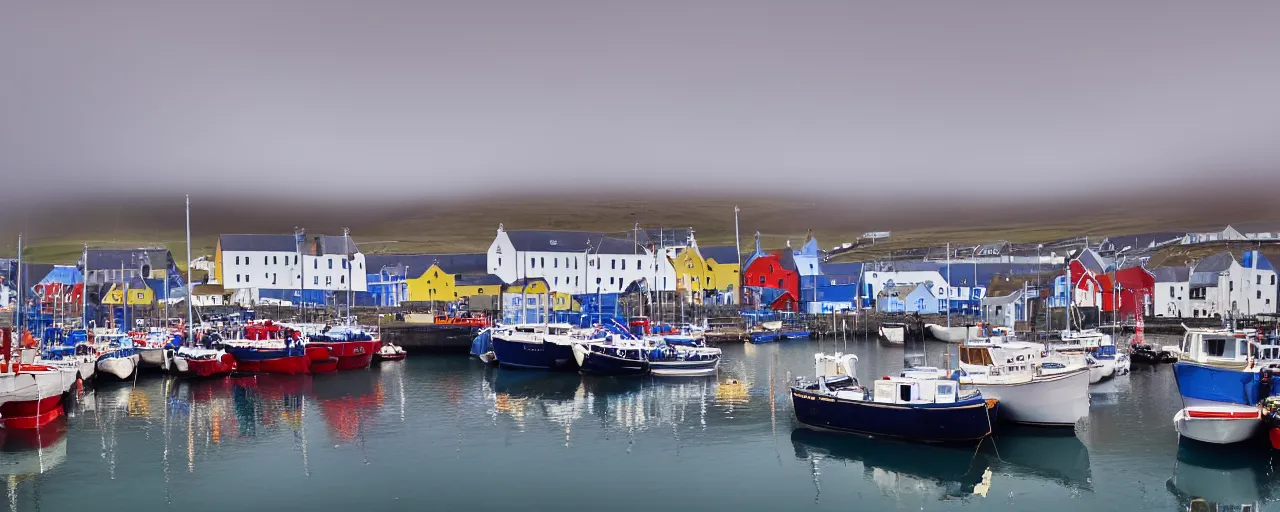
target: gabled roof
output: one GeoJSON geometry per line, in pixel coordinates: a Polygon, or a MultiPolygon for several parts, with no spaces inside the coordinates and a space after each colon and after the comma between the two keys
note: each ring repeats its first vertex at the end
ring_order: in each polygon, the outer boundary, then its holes
{"type": "Polygon", "coordinates": [[[75,284],[83,282],[83,276],[79,269],[74,266],[56,266],[37,283],[44,284],[75,284]]]}
{"type": "Polygon", "coordinates": [[[1107,271],[1110,265],[1110,261],[1100,255],[1092,249],[1086,249],[1076,258],[1086,270],[1095,274],[1103,273],[1107,271]]]}
{"type": "Polygon", "coordinates": [[[1257,233],[1280,233],[1280,220],[1272,220],[1270,221],[1256,221],[1235,223],[1231,223],[1229,227],[1233,228],[1238,232],[1242,234],[1257,233]]]}
{"type": "Polygon", "coordinates": [[[906,297],[917,288],[924,285],[920,284],[903,284],[899,285],[887,286],[882,289],[878,295],[880,297],[906,297]]]}
{"type": "Polygon", "coordinates": [[[1151,270],[1156,282],[1175,282],[1184,283],[1189,281],[1191,268],[1187,266],[1162,266],[1151,270]]]}
{"type": "Polygon", "coordinates": [[[160,268],[167,264],[170,254],[167,249],[145,248],[138,249],[88,249],[87,254],[89,271],[126,269],[137,270],[146,260],[152,268],[160,268]]]}
{"type": "Polygon", "coordinates": [[[1191,272],[1198,273],[1211,272],[1215,273],[1229,270],[1235,261],[1234,257],[1228,252],[1223,252],[1204,258],[1194,265],[1191,272]]]}
{"type": "Polygon", "coordinates": [[[1022,297],[1022,290],[1017,290],[1009,294],[1001,296],[989,297],[984,297],[980,299],[980,305],[985,306],[1005,306],[1017,303],[1022,297]]]}
{"type": "Polygon", "coordinates": [[[262,234],[225,234],[219,236],[219,245],[223,251],[244,251],[249,252],[253,251],[266,252],[298,252],[298,247],[294,235],[262,234]]]}
{"type": "Polygon", "coordinates": [[[487,274],[487,254],[372,254],[366,256],[366,270],[371,273],[379,273],[385,268],[391,270],[393,276],[403,272],[396,267],[407,267],[407,278],[419,278],[433,265],[438,265],[441,270],[450,274],[487,274]]]}
{"type": "MultiPolygon", "coordinates": [[[[737,264],[739,256],[736,246],[715,246],[705,247],[699,246],[698,249],[704,260],[713,260],[719,264],[737,264]]],[[[745,261],[747,258],[743,256],[742,260],[745,261]]]]}
{"type": "MultiPolygon", "coordinates": [[[[333,255],[339,255],[354,254],[360,252],[354,238],[347,236],[339,236],[321,235],[320,238],[321,249],[324,254],[333,255]]],[[[316,251],[314,245],[314,237],[308,240],[307,249],[307,254],[316,255],[316,251]]]]}

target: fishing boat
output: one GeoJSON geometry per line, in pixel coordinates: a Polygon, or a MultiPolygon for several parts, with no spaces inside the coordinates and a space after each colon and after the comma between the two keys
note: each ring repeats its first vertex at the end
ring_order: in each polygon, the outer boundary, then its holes
{"type": "Polygon", "coordinates": [[[614,338],[605,340],[573,344],[572,349],[576,361],[582,373],[598,375],[621,376],[635,376],[647,374],[650,370],[650,363],[647,358],[646,348],[642,343],[614,338]]]}
{"type": "Polygon", "coordinates": [[[375,356],[375,360],[380,362],[385,361],[396,361],[403,360],[407,357],[407,353],[403,348],[391,343],[384,343],[375,356]]]}
{"type": "Polygon", "coordinates": [[[782,325],[782,321],[768,321],[752,327],[748,330],[748,336],[751,343],[755,344],[776,342],[782,339],[781,331],[782,325]]]}
{"type": "Polygon", "coordinates": [[[1186,329],[1178,355],[1179,361],[1173,365],[1175,378],[1184,406],[1173,418],[1175,428],[1182,437],[1210,444],[1231,444],[1247,440],[1257,433],[1263,421],[1259,404],[1272,391],[1262,389],[1264,370],[1269,382],[1277,367],[1277,346],[1257,343],[1254,333],[1224,329],[1186,329]]]}
{"type": "Polygon", "coordinates": [[[986,397],[1000,399],[1002,408],[1001,419],[1015,423],[1050,426],[1072,426],[1089,413],[1089,368],[1077,365],[1070,365],[1044,360],[1045,348],[1042,344],[1019,341],[969,340],[959,347],[959,368],[952,373],[962,384],[975,386],[986,397]]]}
{"type": "Polygon", "coordinates": [[[268,320],[245,325],[244,338],[217,342],[225,351],[233,356],[238,371],[257,373],[296,374],[312,373],[313,362],[320,371],[336,371],[337,359],[329,357],[327,348],[317,348],[313,351],[307,349],[301,341],[299,331],[268,320]]]}
{"type": "Polygon", "coordinates": [[[879,325],[878,334],[878,338],[883,342],[893,344],[901,344],[905,342],[907,326],[903,323],[883,323],[879,325]]]}
{"type": "Polygon", "coordinates": [[[8,429],[33,429],[41,427],[63,415],[62,396],[69,391],[76,380],[73,374],[49,365],[32,364],[36,357],[36,351],[32,349],[19,349],[17,359],[12,358],[12,343],[9,330],[3,331],[3,359],[0,363],[0,427],[8,429]]]}
{"type": "Polygon", "coordinates": [[[999,400],[985,398],[981,391],[961,391],[959,382],[937,378],[887,377],[866,388],[859,384],[854,366],[858,359],[856,355],[836,353],[832,355],[817,353],[815,357],[815,379],[809,382],[798,377],[796,385],[791,387],[792,401],[797,420],[805,426],[820,429],[929,442],[956,442],[978,440],[991,435],[999,410],[999,400]]]}
{"type": "Polygon", "coordinates": [[[790,329],[784,329],[778,333],[781,340],[793,340],[810,339],[812,336],[812,332],[806,329],[800,328],[794,328],[790,329]]]}
{"type": "Polygon", "coordinates": [[[508,368],[516,368],[563,371],[577,371],[579,367],[572,346],[583,341],[569,336],[575,327],[568,324],[551,324],[547,325],[521,325],[492,332],[492,348],[499,365],[508,368]]]}
{"type": "Polygon", "coordinates": [[[648,352],[650,371],[653,376],[666,377],[702,377],[715,375],[722,355],[721,349],[706,346],[702,338],[690,338],[675,336],[664,336],[648,352]]]}
{"type": "Polygon", "coordinates": [[[96,367],[97,373],[120,380],[127,380],[133,375],[137,368],[139,361],[139,357],[133,345],[133,340],[128,334],[108,329],[94,329],[94,345],[97,354],[96,367]]]}
{"type": "Polygon", "coordinates": [[[92,346],[88,341],[88,336],[85,330],[79,329],[64,333],[63,329],[59,327],[51,327],[46,329],[41,351],[37,363],[73,370],[76,377],[82,381],[92,379],[96,373],[97,356],[92,346]]]}
{"type": "Polygon", "coordinates": [[[1053,351],[1064,354],[1090,354],[1101,368],[1101,380],[1109,379],[1115,376],[1117,355],[1111,336],[1091,329],[1075,331],[1067,329],[1061,333],[1060,340],[1049,345],[1053,351]]]}
{"type": "Polygon", "coordinates": [[[341,326],[335,327],[325,326],[321,333],[309,336],[306,344],[309,349],[318,347],[328,349],[330,356],[338,358],[336,370],[341,371],[346,371],[366,368],[370,365],[375,354],[381,350],[382,342],[363,330],[354,326],[341,326]]]}
{"type": "Polygon", "coordinates": [[[983,326],[980,324],[974,324],[958,326],[945,326],[937,324],[929,323],[924,325],[934,339],[950,343],[961,343],[970,339],[975,339],[983,336],[983,326]]]}
{"type": "Polygon", "coordinates": [[[166,349],[165,356],[162,360],[161,368],[169,374],[182,377],[197,377],[206,378],[227,376],[237,369],[237,364],[234,356],[221,348],[183,347],[166,349]]]}
{"type": "Polygon", "coordinates": [[[134,347],[139,357],[139,366],[157,368],[161,367],[166,356],[165,349],[169,347],[175,347],[179,345],[179,338],[165,330],[153,330],[146,332],[129,332],[130,336],[133,340],[134,347]]]}

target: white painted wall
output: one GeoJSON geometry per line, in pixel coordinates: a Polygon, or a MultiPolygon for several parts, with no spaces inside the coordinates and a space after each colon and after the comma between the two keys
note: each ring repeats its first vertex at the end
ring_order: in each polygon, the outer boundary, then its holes
{"type": "Polygon", "coordinates": [[[490,273],[498,276],[508,283],[524,278],[543,278],[553,291],[577,295],[592,293],[616,293],[625,290],[626,286],[639,279],[645,279],[662,291],[675,291],[675,269],[666,257],[655,258],[652,252],[646,249],[633,254],[588,254],[584,251],[561,252],[539,251],[517,251],[505,232],[499,231],[487,253],[487,263],[490,273]]]}
{"type": "Polygon", "coordinates": [[[1189,301],[1189,287],[1187,282],[1156,282],[1153,292],[1154,307],[1153,316],[1172,317],[1192,317],[1189,301]]]}
{"type": "Polygon", "coordinates": [[[228,290],[251,289],[266,289],[346,291],[350,288],[354,291],[367,291],[367,273],[364,267],[364,256],[360,253],[355,254],[351,261],[353,266],[348,270],[345,266],[347,256],[341,254],[318,256],[303,255],[300,260],[297,252],[269,251],[223,251],[222,264],[223,287],[228,290]]]}

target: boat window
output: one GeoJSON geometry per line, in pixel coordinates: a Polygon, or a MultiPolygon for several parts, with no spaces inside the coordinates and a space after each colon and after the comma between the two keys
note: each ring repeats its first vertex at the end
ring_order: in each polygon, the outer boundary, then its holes
{"type": "Polygon", "coordinates": [[[909,383],[903,383],[899,385],[899,400],[902,402],[908,402],[912,401],[911,387],[909,383]]]}
{"type": "Polygon", "coordinates": [[[1214,357],[1223,357],[1226,349],[1226,340],[1222,338],[1211,338],[1203,340],[1203,349],[1206,355],[1214,357]]]}
{"type": "Polygon", "coordinates": [[[948,396],[954,393],[952,384],[943,384],[939,383],[937,387],[936,394],[938,396],[948,396]]]}

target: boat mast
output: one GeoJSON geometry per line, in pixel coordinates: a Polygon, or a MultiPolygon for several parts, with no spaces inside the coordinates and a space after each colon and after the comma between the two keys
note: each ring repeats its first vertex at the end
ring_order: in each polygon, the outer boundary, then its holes
{"type": "Polygon", "coordinates": [[[14,323],[18,339],[21,340],[23,329],[23,306],[25,298],[23,278],[24,280],[23,263],[23,242],[22,233],[18,234],[18,266],[16,282],[17,299],[15,303],[14,313],[15,317],[14,323]]]}
{"type": "Polygon", "coordinates": [[[299,265],[300,271],[299,275],[300,279],[299,288],[300,292],[299,297],[299,301],[296,307],[303,323],[307,322],[306,321],[305,284],[305,261],[302,255],[303,253],[302,246],[305,240],[305,231],[295,226],[295,245],[297,253],[297,260],[299,265]]]}
{"type": "Polygon", "coordinates": [[[187,326],[186,333],[184,340],[186,345],[190,346],[194,346],[192,321],[193,301],[193,284],[191,278],[191,239],[190,216],[190,205],[189,194],[186,197],[186,259],[187,263],[186,282],[186,287],[187,317],[185,322],[187,326]]]}
{"type": "Polygon", "coordinates": [[[735,243],[736,253],[740,279],[736,291],[737,298],[736,303],[741,305],[742,284],[743,280],[742,276],[743,274],[742,263],[739,228],[739,207],[735,204],[734,209],[735,243]]]}
{"type": "Polygon", "coordinates": [[[950,284],[952,277],[950,274],[951,268],[951,254],[949,241],[947,242],[946,249],[946,269],[947,273],[946,280],[948,284],[947,287],[946,315],[947,327],[951,328],[951,304],[952,304],[950,296],[952,293],[950,284]]]}
{"type": "Polygon", "coordinates": [[[353,255],[351,249],[351,244],[349,234],[349,228],[343,228],[344,236],[344,252],[346,252],[346,266],[348,271],[347,280],[347,322],[351,323],[352,297],[353,282],[352,277],[353,255]]]}
{"type": "Polygon", "coordinates": [[[85,242],[82,255],[83,261],[82,290],[81,305],[81,314],[82,326],[86,331],[86,336],[88,333],[88,321],[87,298],[89,269],[87,256],[88,246],[85,242]]]}

